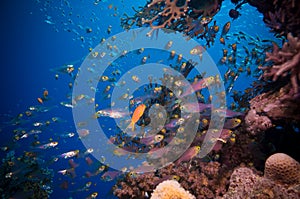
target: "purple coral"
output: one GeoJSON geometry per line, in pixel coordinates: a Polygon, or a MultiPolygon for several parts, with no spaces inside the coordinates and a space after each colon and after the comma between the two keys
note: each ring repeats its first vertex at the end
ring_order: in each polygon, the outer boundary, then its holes
{"type": "Polygon", "coordinates": [[[256,110],[253,109],[249,111],[245,118],[246,130],[252,134],[252,135],[256,135],[257,134],[265,131],[271,127],[272,127],[272,121],[266,116],[262,116],[258,114],[257,114],[256,110]]]}

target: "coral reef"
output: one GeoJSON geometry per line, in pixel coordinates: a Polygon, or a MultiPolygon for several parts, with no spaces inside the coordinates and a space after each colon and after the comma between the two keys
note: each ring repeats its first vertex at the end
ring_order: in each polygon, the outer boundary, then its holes
{"type": "Polygon", "coordinates": [[[300,21],[300,5],[298,1],[294,0],[290,1],[291,0],[284,0],[280,1],[276,0],[267,0],[261,1],[251,0],[247,0],[247,1],[250,5],[255,6],[258,10],[260,12],[264,15],[264,19],[263,19],[267,26],[268,26],[276,33],[282,36],[286,36],[290,32],[294,35],[298,37],[300,36],[300,31],[299,27],[300,21]]]}
{"type": "Polygon", "coordinates": [[[291,94],[295,95],[299,95],[300,93],[299,87],[300,75],[300,42],[299,38],[295,37],[294,38],[290,32],[287,36],[288,42],[283,43],[282,49],[278,49],[280,48],[274,43],[273,44],[273,52],[271,53],[266,52],[266,61],[271,61],[275,64],[271,67],[261,67],[261,68],[264,72],[264,78],[270,78],[274,81],[278,80],[280,77],[284,77],[289,76],[290,78],[290,82],[292,86],[293,90],[292,88],[291,94]]]}
{"type": "Polygon", "coordinates": [[[0,174],[1,178],[0,187],[0,193],[2,198],[48,198],[52,192],[52,190],[50,186],[52,182],[53,172],[52,170],[46,168],[42,168],[41,159],[37,158],[35,153],[30,152],[26,152],[22,155],[16,158],[14,150],[7,153],[6,157],[2,159],[2,164],[0,168],[0,174]]]}
{"type": "Polygon", "coordinates": [[[299,162],[298,162],[291,157],[283,153],[276,153],[269,157],[266,161],[265,166],[264,177],[279,183],[291,185],[300,183],[300,166],[299,162]]]}
{"type": "Polygon", "coordinates": [[[195,196],[194,196],[187,191],[183,189],[179,183],[175,180],[165,180],[156,187],[152,194],[152,195],[150,199],[195,199],[195,196]]]}
{"type": "Polygon", "coordinates": [[[157,184],[165,180],[173,179],[175,175],[176,179],[178,179],[181,186],[186,190],[193,195],[195,195],[197,199],[212,198],[216,198],[217,196],[221,196],[226,193],[226,188],[231,172],[227,170],[221,171],[220,163],[216,162],[204,162],[199,159],[194,159],[191,165],[187,163],[181,164],[177,166],[171,165],[165,167],[154,173],[147,173],[139,175],[135,177],[126,176],[125,178],[119,181],[114,188],[114,193],[117,197],[122,198],[137,198],[141,199],[146,198],[151,195],[157,184]]]}
{"type": "Polygon", "coordinates": [[[295,187],[286,187],[267,178],[259,176],[257,173],[249,168],[243,167],[234,170],[231,176],[230,181],[230,185],[228,191],[224,196],[223,199],[242,198],[264,199],[279,198],[284,198],[295,199],[300,197],[300,191],[295,187]]]}
{"type": "Polygon", "coordinates": [[[290,32],[287,36],[288,41],[284,43],[281,49],[279,48],[277,44],[273,43],[273,49],[272,53],[266,52],[266,61],[271,61],[275,64],[271,66],[258,67],[263,70],[262,76],[265,80],[272,79],[272,82],[268,82],[264,83],[264,88],[263,93],[250,100],[250,109],[245,118],[246,130],[253,135],[256,135],[267,130],[281,121],[285,121],[289,123],[294,122],[300,122],[300,107],[298,102],[300,94],[299,83],[300,85],[300,43],[299,38],[293,37],[290,32]]]}
{"type": "MultiPolygon", "coordinates": [[[[211,34],[206,26],[211,22],[213,16],[219,11],[221,6],[222,0],[183,0],[173,0],[175,1],[167,0],[166,1],[160,0],[153,0],[152,2],[148,3],[140,10],[135,10],[135,15],[131,17],[126,14],[121,20],[121,26],[125,29],[129,29],[135,24],[140,27],[143,26],[148,25],[154,30],[160,28],[166,28],[171,29],[177,31],[185,32],[188,36],[196,36],[200,34],[203,36],[206,34],[211,34]]],[[[148,34],[151,35],[152,31],[148,34]]]]}
{"type": "Polygon", "coordinates": [[[298,99],[290,95],[290,85],[288,84],[279,89],[266,92],[259,95],[250,100],[250,109],[247,114],[245,118],[246,130],[253,135],[256,135],[265,131],[275,125],[279,122],[286,121],[290,123],[300,121],[300,108],[298,99]]]}
{"type": "Polygon", "coordinates": [[[266,116],[257,114],[256,110],[255,109],[251,109],[247,114],[245,118],[246,130],[252,134],[253,135],[255,135],[259,133],[263,132],[272,127],[272,121],[266,116]]]}

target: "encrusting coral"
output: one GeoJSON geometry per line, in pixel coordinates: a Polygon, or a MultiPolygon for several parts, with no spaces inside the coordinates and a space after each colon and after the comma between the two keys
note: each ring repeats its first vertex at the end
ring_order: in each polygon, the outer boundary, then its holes
{"type": "Polygon", "coordinates": [[[266,199],[277,198],[284,198],[295,199],[300,197],[300,192],[299,188],[300,182],[300,166],[298,162],[289,156],[283,153],[277,153],[272,155],[267,159],[265,163],[265,167],[264,176],[260,176],[259,173],[252,169],[244,167],[242,167],[235,169],[231,176],[230,181],[230,185],[228,191],[224,196],[223,199],[242,198],[266,199]]]}
{"type": "Polygon", "coordinates": [[[175,180],[165,180],[158,185],[153,192],[151,198],[149,199],[196,199],[195,196],[194,196],[187,191],[182,188],[180,184],[175,180]]]}
{"type": "Polygon", "coordinates": [[[291,157],[283,153],[277,153],[272,155],[266,160],[265,167],[264,177],[280,183],[285,184],[291,185],[300,183],[300,166],[299,162],[298,162],[291,157]]]}
{"type": "Polygon", "coordinates": [[[223,199],[234,199],[232,198],[239,199],[245,198],[258,199],[265,199],[284,198],[295,199],[299,198],[300,194],[299,189],[292,187],[286,187],[265,177],[262,177],[249,168],[242,167],[234,170],[231,176],[230,181],[230,185],[228,191],[224,196],[223,199]]]}

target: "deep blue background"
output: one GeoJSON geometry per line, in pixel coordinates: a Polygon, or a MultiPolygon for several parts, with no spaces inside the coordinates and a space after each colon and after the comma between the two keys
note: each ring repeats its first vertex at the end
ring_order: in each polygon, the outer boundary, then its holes
{"type": "MultiPolygon", "coordinates": [[[[87,55],[89,47],[95,47],[102,38],[106,38],[122,31],[120,24],[120,18],[124,12],[132,14],[131,6],[144,5],[146,1],[124,3],[120,1],[102,2],[95,6],[92,1],[69,1],[73,8],[71,16],[62,16],[60,11],[54,6],[61,6],[67,13],[71,10],[65,6],[65,1],[50,1],[50,6],[44,6],[45,1],[38,2],[31,0],[2,0],[0,10],[1,29],[0,33],[1,61],[0,83],[1,99],[1,115],[8,113],[12,116],[22,113],[30,106],[38,104],[36,98],[41,96],[44,88],[49,90],[49,102],[44,103],[50,107],[54,107],[52,112],[40,115],[32,119],[32,122],[49,120],[52,116],[63,118],[66,122],[52,125],[44,131],[40,138],[41,143],[46,143],[49,138],[58,140],[60,134],[75,131],[71,110],[57,105],[62,101],[66,101],[66,95],[71,92],[68,86],[72,79],[66,75],[61,75],[57,81],[54,77],[54,73],[49,70],[83,58],[87,55]],[[65,29],[75,30],[86,38],[84,44],[74,32],[67,32],[65,29]],[[45,23],[46,16],[50,16],[55,25],[45,23]],[[106,9],[110,3],[117,7],[117,11],[106,9]],[[94,31],[88,35],[85,31],[85,27],[91,27],[94,31]],[[94,21],[90,20],[92,11],[99,18],[94,21]],[[108,35],[107,30],[108,25],[112,25],[112,33],[108,35]],[[61,25],[68,22],[70,18],[75,24],[61,25]],[[78,24],[83,25],[83,29],[78,28],[78,24]],[[116,12],[116,17],[112,16],[116,12]],[[39,10],[44,8],[48,10],[39,10]]],[[[81,164],[78,177],[73,179],[61,176],[56,172],[69,166],[66,160],[50,165],[54,172],[53,193],[51,198],[66,198],[71,195],[75,198],[83,198],[95,191],[99,192],[100,198],[111,197],[107,195],[113,183],[105,183],[99,180],[100,176],[90,179],[81,177],[88,168],[82,159],[77,162],[81,164]],[[69,190],[75,190],[83,186],[88,181],[94,181],[90,191],[73,194],[59,188],[60,183],[66,180],[70,183],[69,190]]],[[[262,16],[253,8],[245,6],[242,17],[233,22],[230,32],[236,32],[242,30],[254,36],[258,35],[263,38],[272,37],[262,22],[262,16]]],[[[76,149],[85,150],[79,140],[59,140],[60,145],[55,149],[40,152],[40,157],[46,159],[67,151],[76,149]]],[[[228,16],[228,10],[233,6],[226,0],[221,11],[215,18],[220,26],[230,20],[228,16]]],[[[223,46],[216,40],[216,45],[209,50],[210,54],[216,62],[221,58],[223,46]]],[[[5,141],[10,139],[12,130],[17,127],[12,126],[1,129],[1,146],[5,145],[5,141]]],[[[20,151],[33,149],[28,148],[32,139],[20,141],[20,146],[16,150],[20,151]]],[[[236,85],[235,89],[243,88],[242,84],[250,84],[249,79],[240,79],[240,83],[236,85]]],[[[31,130],[32,124],[25,123],[23,127],[31,130]]],[[[75,67],[79,67],[81,63],[76,61],[75,67]]],[[[219,68],[224,72],[226,68],[219,68]]]]}

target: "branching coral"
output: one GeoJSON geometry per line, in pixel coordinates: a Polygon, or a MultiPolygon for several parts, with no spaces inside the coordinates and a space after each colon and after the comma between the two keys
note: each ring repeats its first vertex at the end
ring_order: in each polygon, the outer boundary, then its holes
{"type": "Polygon", "coordinates": [[[247,126],[246,130],[254,135],[265,131],[273,126],[276,122],[281,120],[295,121],[300,121],[300,107],[298,102],[300,94],[300,43],[299,38],[293,37],[290,32],[287,37],[289,41],[284,43],[281,50],[274,42],[273,45],[273,51],[270,53],[266,53],[266,61],[271,61],[275,64],[272,66],[259,67],[264,71],[263,75],[264,79],[272,79],[272,83],[268,82],[263,86],[267,90],[269,86],[273,89],[257,96],[250,100],[250,109],[245,118],[245,122],[247,126]]]}
{"type": "Polygon", "coordinates": [[[300,21],[300,3],[295,0],[283,0],[279,1],[269,0],[258,1],[254,0],[247,0],[247,1],[250,5],[255,6],[258,10],[259,12],[263,13],[264,17],[264,21],[266,25],[270,27],[272,31],[282,36],[285,36],[290,32],[294,35],[298,37],[300,36],[300,31],[299,27],[300,21]]]}
{"type": "Polygon", "coordinates": [[[186,0],[183,6],[177,6],[179,0],[172,0],[174,1],[168,0],[153,0],[149,5],[148,3],[148,7],[151,7],[155,5],[161,6],[159,5],[164,4],[165,6],[163,10],[157,15],[151,19],[147,20],[143,18],[141,22],[150,24],[151,28],[154,29],[163,28],[169,26],[171,26],[171,22],[172,24],[173,20],[177,20],[185,16],[188,9],[188,2],[191,0],[186,0]],[[153,25],[153,22],[160,17],[164,17],[166,18],[162,24],[158,25],[153,25]]]}
{"type": "MultiPolygon", "coordinates": [[[[203,25],[206,26],[210,22],[212,17],[219,11],[221,6],[222,0],[158,0],[154,0],[139,10],[135,10],[136,14],[131,17],[125,14],[125,17],[121,19],[121,24],[123,28],[128,29],[132,27],[135,23],[138,26],[144,26],[148,24],[154,30],[160,28],[166,28],[187,33],[191,36],[196,36],[199,34],[203,35],[208,31],[203,31],[204,29],[203,25]],[[202,22],[200,28],[194,25],[207,20],[205,19],[211,19],[204,24],[202,22]],[[196,27],[196,35],[194,31],[191,35],[190,32],[196,27]],[[205,20],[202,20],[203,17],[205,20]]],[[[150,36],[152,32],[150,32],[149,35],[150,36]]]]}
{"type": "Polygon", "coordinates": [[[299,38],[295,37],[294,38],[290,32],[287,36],[288,42],[285,42],[281,50],[279,50],[279,48],[274,42],[273,45],[273,52],[271,53],[267,53],[266,56],[266,61],[271,61],[275,64],[271,67],[262,67],[260,68],[264,70],[264,78],[268,78],[272,77],[272,80],[275,81],[281,77],[284,77],[288,75],[290,76],[290,81],[292,85],[293,89],[292,93],[295,95],[299,94],[300,68],[300,42],[299,38]]]}
{"type": "Polygon", "coordinates": [[[194,196],[187,191],[183,189],[179,183],[177,181],[173,180],[165,180],[156,187],[152,194],[151,199],[195,199],[195,196],[194,196]]]}

